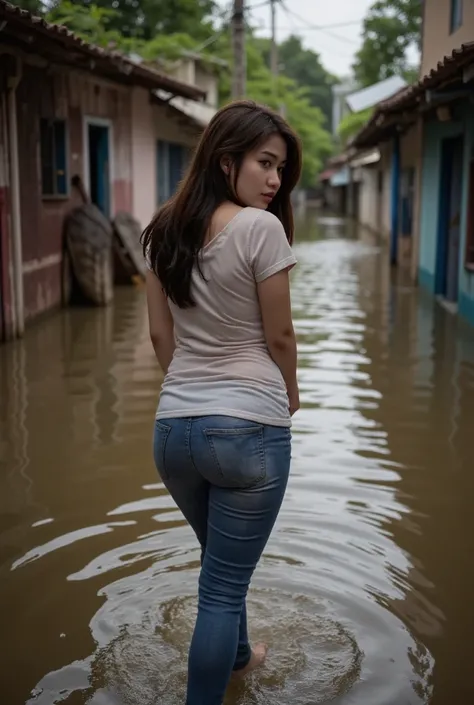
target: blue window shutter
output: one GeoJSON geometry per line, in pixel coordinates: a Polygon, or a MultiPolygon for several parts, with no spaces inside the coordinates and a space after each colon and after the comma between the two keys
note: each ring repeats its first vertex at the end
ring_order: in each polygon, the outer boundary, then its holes
{"type": "Polygon", "coordinates": [[[54,124],[54,146],[55,166],[56,188],[56,193],[59,195],[67,195],[67,189],[66,156],[66,129],[64,121],[56,121],[54,124]]]}

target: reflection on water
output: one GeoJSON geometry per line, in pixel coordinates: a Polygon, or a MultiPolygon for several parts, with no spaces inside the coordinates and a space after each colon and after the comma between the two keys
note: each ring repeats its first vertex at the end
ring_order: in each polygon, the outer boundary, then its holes
{"type": "MultiPolygon", "coordinates": [[[[254,578],[249,600],[251,635],[270,642],[269,664],[258,674],[229,688],[225,705],[313,705],[332,701],[342,705],[450,704],[473,701],[474,685],[469,674],[474,609],[471,600],[474,585],[469,561],[474,545],[472,454],[471,438],[474,413],[474,332],[436,306],[387,265],[388,258],[370,235],[337,218],[310,213],[299,226],[298,265],[293,275],[293,303],[299,350],[302,409],[295,418],[293,472],[279,521],[254,578]]],[[[107,310],[68,310],[31,328],[23,341],[0,348],[0,463],[0,581],[2,640],[6,647],[0,668],[0,701],[10,705],[85,705],[177,705],[183,703],[187,651],[195,613],[199,554],[195,539],[159,481],[151,458],[151,433],[161,378],[147,336],[144,290],[118,290],[114,307],[107,310]]]]}

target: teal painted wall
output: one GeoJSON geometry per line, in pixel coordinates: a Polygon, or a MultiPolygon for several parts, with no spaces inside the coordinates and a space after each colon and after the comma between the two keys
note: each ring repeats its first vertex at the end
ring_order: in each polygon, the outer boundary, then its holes
{"type": "Polygon", "coordinates": [[[468,184],[469,164],[474,155],[474,107],[465,102],[453,108],[455,121],[446,123],[431,121],[425,123],[422,166],[423,170],[422,174],[420,232],[419,273],[420,285],[434,293],[435,289],[436,258],[438,239],[439,206],[441,167],[442,140],[464,134],[464,162],[463,166],[464,180],[463,187],[461,233],[459,277],[459,313],[474,323],[474,274],[465,270],[464,264],[468,207],[468,184]]]}

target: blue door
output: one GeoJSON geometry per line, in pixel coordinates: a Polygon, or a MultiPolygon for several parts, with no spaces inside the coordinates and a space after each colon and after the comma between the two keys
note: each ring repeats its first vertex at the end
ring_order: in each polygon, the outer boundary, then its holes
{"type": "Polygon", "coordinates": [[[457,302],[459,285],[459,268],[461,225],[462,192],[463,178],[463,155],[464,141],[462,136],[443,141],[442,151],[439,224],[437,256],[436,287],[436,292],[451,302],[457,302]]]}
{"type": "Polygon", "coordinates": [[[90,124],[88,129],[89,141],[90,196],[91,200],[102,212],[106,217],[110,217],[110,166],[109,143],[109,127],[101,125],[90,124]]]}

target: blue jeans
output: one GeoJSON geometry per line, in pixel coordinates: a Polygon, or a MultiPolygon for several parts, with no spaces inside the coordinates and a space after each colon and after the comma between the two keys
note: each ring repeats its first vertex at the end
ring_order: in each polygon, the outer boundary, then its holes
{"type": "Polygon", "coordinates": [[[156,420],[154,439],[154,458],[159,474],[174,500],[194,531],[201,546],[201,570],[199,580],[198,614],[189,654],[187,696],[186,705],[221,705],[232,671],[242,669],[248,664],[251,653],[247,630],[246,597],[252,575],[268,540],[283,500],[289,475],[291,452],[291,429],[266,425],[226,416],[200,417],[156,420]]]}

